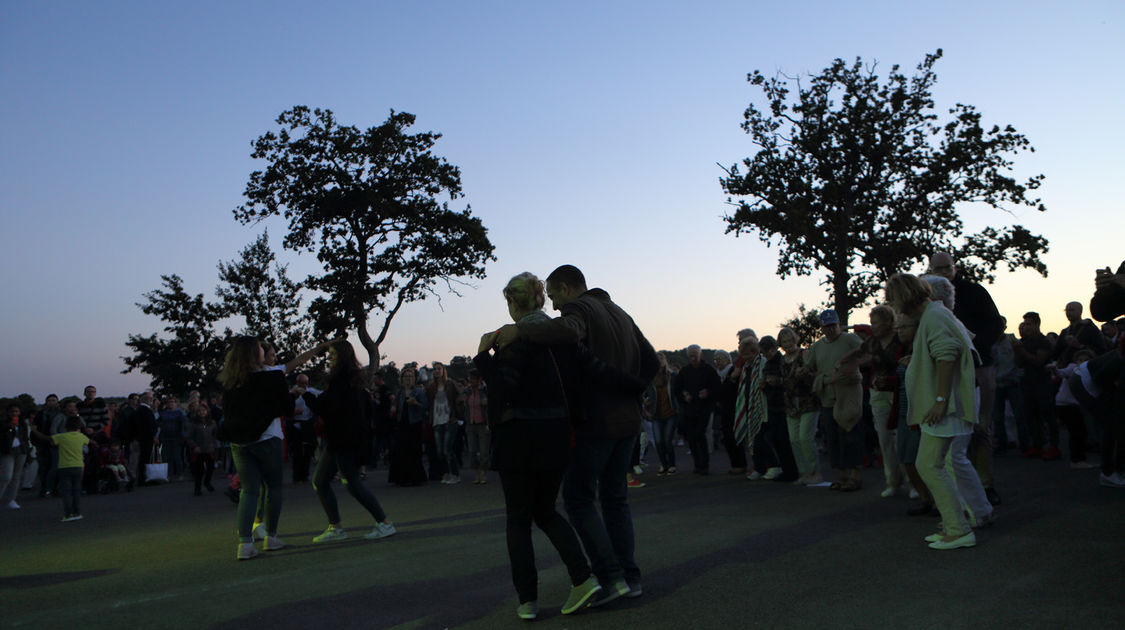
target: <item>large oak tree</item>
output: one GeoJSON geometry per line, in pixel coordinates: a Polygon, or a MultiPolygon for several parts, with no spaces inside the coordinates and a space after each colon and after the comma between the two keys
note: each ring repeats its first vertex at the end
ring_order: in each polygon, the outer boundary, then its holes
{"type": "Polygon", "coordinates": [[[436,294],[438,282],[455,293],[461,278],[484,278],[486,262],[494,259],[486,228],[467,206],[462,210],[451,209],[449,204],[463,196],[459,169],[430,151],[441,135],[433,132],[406,133],[416,120],[412,114],[392,111],[384,123],[367,129],[338,124],[331,111],[298,106],[282,113],[276,121],[280,128],[256,139],[251,157],[266,161],[266,169],[252,172],[244,193],[246,202],[234,210],[235,219],[247,224],[277,215],[289,222],[283,246],[296,251],[315,252],[324,272],[309,276],[305,285],[321,293],[310,305],[318,333],[329,334],[355,329],[374,366],[379,365],[379,348],[402,305],[436,294]],[[369,312],[379,312],[376,334],[369,329],[369,312]]]}
{"type": "Polygon", "coordinates": [[[1045,210],[1039,199],[1030,196],[1044,178],[1040,175],[1021,181],[1011,175],[1011,155],[1034,150],[1027,139],[1010,125],[983,127],[980,113],[972,106],[959,103],[948,110],[948,119],[940,121],[930,92],[937,79],[933,67],[943,51],[928,55],[910,78],[893,66],[884,81],[858,58],[850,65],[840,59],[807,81],[780,75],[770,79],[755,70],[747,80],[763,91],[767,103],[764,110],[752,103],[745,111],[742,127],[757,147],[757,152],[727,170],[720,182],[735,210],[725,217],[728,234],[757,233],[762,241],[779,247],[777,272],[780,277],[826,272],[835,306],[844,322],[850,309],[872,298],[889,275],[910,268],[936,251],[954,252],[964,272],[981,280],[993,281],[998,267],[1030,268],[1045,276],[1048,271],[1039,257],[1047,251],[1047,241],[1020,225],[989,227],[975,234],[966,234],[959,211],[969,205],[1009,210],[1013,205],[1045,210]]]}

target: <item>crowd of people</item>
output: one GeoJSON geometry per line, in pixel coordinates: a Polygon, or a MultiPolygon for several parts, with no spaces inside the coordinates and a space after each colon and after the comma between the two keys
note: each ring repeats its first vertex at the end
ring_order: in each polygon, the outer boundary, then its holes
{"type": "Polygon", "coordinates": [[[993,524],[1001,496],[992,472],[992,457],[1014,448],[1025,458],[1061,460],[1060,422],[1067,430],[1066,454],[1071,470],[1099,468],[1087,459],[1092,448],[1100,452],[1099,484],[1125,489],[1125,383],[1121,382],[1125,316],[1125,262],[1117,272],[1098,270],[1090,311],[1102,324],[1084,318],[1080,300],[1064,305],[1068,327],[1044,335],[1039,313],[1024,313],[1014,336],[985,288],[961,276],[950,254],[933,255],[927,275],[895,274],[885,284],[884,303],[870,310],[869,323],[844,327],[833,309],[819,313],[821,338],[807,345],[791,327],[761,337],[750,328],[738,331],[738,352],[716,352],[709,363],[693,344],[683,366],[654,351],[632,319],[600,289],[588,289],[579,269],[565,264],[542,281],[528,272],[511,279],[503,293],[513,322],[483,335],[467,379],[451,379],[446,365],[363,370],[347,340],[327,341],[280,365],[271,345],[248,336],[234,341],[220,376],[223,394],[157,400],[151,392],[130,395],[122,408],[103,402],[94,386],[61,404],[53,393],[32,418],[11,405],[0,439],[0,502],[15,510],[22,471],[35,469],[40,497],[61,496],[64,522],[81,519],[81,495],[141,488],[153,460],[165,462],[169,481],[181,480],[190,467],[195,495],[214,491],[213,473],[233,478],[240,560],[256,557],[255,538],[270,552],[285,548],[278,535],[283,495],[283,460],[288,456],[295,484],[311,482],[325,511],[327,527],[314,543],[347,539],[332,485],[337,478],[374,519],[366,538],[387,538],[397,531],[366,482],[368,472],[386,468],[389,483],[412,487],[430,481],[457,485],[466,454],[475,484],[486,484],[489,470],[498,472],[507,508],[507,542],[521,618],[536,618],[538,585],[530,527],[541,527],[568,569],[572,587],[563,614],[642,594],[627,495],[655,461],[657,478],[677,474],[676,446],[687,446],[694,474],[709,475],[713,449],[726,449],[730,475],[852,492],[861,489],[863,466],[882,468],[883,496],[910,495],[909,516],[940,515],[942,524],[924,540],[935,550],[975,546],[975,530],[993,524]],[[297,368],[325,352],[330,371],[319,389],[297,368]],[[552,319],[542,311],[548,297],[561,316],[552,319]],[[568,520],[555,509],[560,488],[568,520]],[[823,452],[833,475],[821,469],[823,452]]]}

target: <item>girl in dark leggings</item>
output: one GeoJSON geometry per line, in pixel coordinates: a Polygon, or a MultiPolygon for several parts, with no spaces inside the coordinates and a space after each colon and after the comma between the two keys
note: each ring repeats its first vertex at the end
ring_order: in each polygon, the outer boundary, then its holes
{"type": "Polygon", "coordinates": [[[305,390],[302,396],[310,408],[324,420],[325,447],[318,461],[313,483],[315,489],[328,518],[329,526],[323,533],[313,538],[313,542],[320,543],[346,539],[348,535],[342,525],[336,498],[331,486],[332,478],[338,471],[348,492],[371,514],[375,521],[375,527],[363,537],[370,539],[384,538],[396,534],[395,529],[373,494],[360,479],[359,464],[367,454],[371,444],[370,429],[371,401],[367,390],[362,387],[363,372],[355,356],[354,350],[349,342],[338,339],[329,348],[329,362],[330,370],[328,386],[319,397],[305,390]]]}

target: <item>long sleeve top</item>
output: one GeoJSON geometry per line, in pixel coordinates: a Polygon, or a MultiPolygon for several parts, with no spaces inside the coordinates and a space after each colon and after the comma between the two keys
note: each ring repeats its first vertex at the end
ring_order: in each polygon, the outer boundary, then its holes
{"type": "Polygon", "coordinates": [[[918,325],[913,345],[912,358],[906,374],[909,403],[908,424],[918,426],[937,399],[937,361],[949,361],[953,363],[952,386],[945,419],[933,427],[924,429],[927,433],[947,437],[970,432],[977,419],[974,396],[975,384],[975,370],[972,351],[972,343],[966,331],[951,311],[938,302],[928,302],[918,325]]]}

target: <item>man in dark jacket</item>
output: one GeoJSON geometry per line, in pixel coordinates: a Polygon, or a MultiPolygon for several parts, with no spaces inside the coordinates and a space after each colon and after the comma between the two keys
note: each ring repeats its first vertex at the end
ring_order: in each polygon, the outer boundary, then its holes
{"type": "Polygon", "coordinates": [[[942,252],[932,255],[930,262],[930,273],[949,279],[955,288],[954,314],[974,336],[973,343],[982,364],[975,369],[979,395],[978,422],[975,426],[969,449],[969,457],[979,476],[991,505],[998,505],[1002,499],[993,486],[992,464],[993,412],[996,384],[995,371],[990,350],[1003,334],[1004,324],[996,306],[987,289],[959,274],[953,258],[950,254],[942,252]]]}
{"type": "Polygon", "coordinates": [[[1059,332],[1059,341],[1052,357],[1060,368],[1070,363],[1075,352],[1082,348],[1089,349],[1096,356],[1104,353],[1108,348],[1108,343],[1098,327],[1089,319],[1082,319],[1083,309],[1081,302],[1073,301],[1067,304],[1064,311],[1068,321],[1068,326],[1059,332]]]}
{"type": "MultiPolygon", "coordinates": [[[[634,531],[627,499],[626,475],[630,467],[630,458],[641,428],[641,397],[589,382],[580,402],[581,422],[575,426],[575,442],[562,491],[566,510],[591,560],[592,569],[604,589],[592,605],[605,604],[622,596],[637,597],[642,594],[640,572],[634,560],[634,531]],[[602,514],[598,513],[595,500],[600,502],[602,514]]],[[[587,290],[584,275],[574,266],[562,265],[546,278],[547,294],[561,317],[547,321],[512,324],[500,329],[497,342],[503,346],[519,338],[542,344],[581,343],[610,367],[648,382],[655,376],[658,366],[655,351],[627,313],[613,302],[605,291],[599,288],[587,290]]]]}
{"type": "Polygon", "coordinates": [[[715,368],[701,360],[702,349],[697,345],[690,345],[687,350],[688,364],[681,368],[673,386],[673,393],[680,404],[685,433],[694,463],[694,473],[704,475],[709,473],[709,451],[706,437],[707,427],[720,391],[721,382],[715,368]]]}
{"type": "Polygon", "coordinates": [[[137,444],[138,460],[136,473],[137,487],[147,482],[145,467],[151,461],[157,429],[157,422],[155,413],[152,407],[155,398],[151,392],[145,392],[140,397],[140,405],[131,417],[131,425],[132,437],[137,444]]]}

